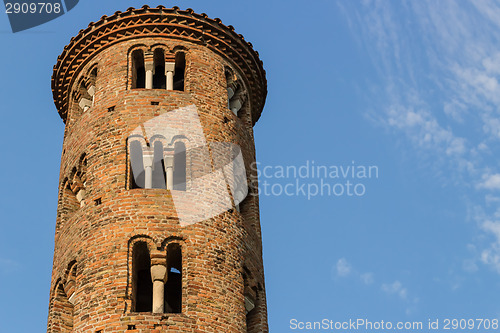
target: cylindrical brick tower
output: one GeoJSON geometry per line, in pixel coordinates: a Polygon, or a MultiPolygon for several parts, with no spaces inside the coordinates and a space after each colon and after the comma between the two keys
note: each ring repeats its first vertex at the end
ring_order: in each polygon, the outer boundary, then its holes
{"type": "Polygon", "coordinates": [[[65,123],[48,322],[48,332],[251,332],[255,333],[268,332],[258,201],[255,184],[256,177],[253,126],[262,112],[267,91],[265,73],[257,52],[230,26],[188,10],[144,7],[103,17],[83,30],[65,47],[54,68],[52,86],[54,100],[59,113],[65,123]]]}

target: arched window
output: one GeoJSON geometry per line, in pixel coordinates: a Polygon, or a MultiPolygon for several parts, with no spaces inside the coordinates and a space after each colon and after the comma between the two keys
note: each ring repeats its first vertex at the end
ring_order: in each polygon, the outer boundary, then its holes
{"type": "Polygon", "coordinates": [[[166,178],[164,163],[163,150],[164,152],[163,145],[160,141],[154,141],[154,157],[152,175],[152,188],[157,188],[166,189],[166,182],[165,178],[166,178]]]}
{"type": "Polygon", "coordinates": [[[244,285],[244,302],[246,313],[246,325],[248,333],[258,333],[259,326],[258,325],[258,320],[256,308],[257,300],[257,286],[250,287],[256,283],[251,276],[250,272],[245,265],[243,269],[244,271],[243,275],[244,285]]]}
{"type": "Polygon", "coordinates": [[[141,88],[145,88],[145,82],[146,78],[144,60],[144,54],[142,50],[134,50],[132,53],[132,89],[141,88]]]}
{"type": "Polygon", "coordinates": [[[93,99],[88,90],[84,81],[83,80],[80,82],[79,93],[80,97],[79,101],[79,105],[81,109],[85,112],[92,107],[92,103],[93,99]]]}
{"type": "Polygon", "coordinates": [[[55,293],[52,305],[51,314],[52,318],[51,323],[51,331],[56,332],[69,333],[73,332],[73,325],[74,307],[69,301],[67,296],[61,283],[59,283],[54,291],[55,293]]]}
{"type": "Polygon", "coordinates": [[[72,191],[71,187],[71,183],[67,177],[63,182],[62,195],[62,208],[61,210],[63,219],[67,219],[75,212],[79,209],[80,205],[77,199],[76,194],[72,191]]]}
{"type": "Polygon", "coordinates": [[[151,262],[149,250],[147,244],[144,242],[136,242],[133,247],[133,257],[132,268],[133,274],[132,278],[133,284],[132,291],[133,311],[138,312],[152,312],[153,296],[153,284],[151,276],[151,262]]]}
{"type": "Polygon", "coordinates": [[[185,56],[184,52],[177,52],[175,56],[175,71],[173,79],[173,90],[184,91],[185,68],[186,67],[185,56]]]}
{"type": "Polygon", "coordinates": [[[154,51],[154,67],[155,69],[153,77],[153,89],[166,89],[166,85],[165,64],[165,58],[164,51],[159,48],[154,51]]]}
{"type": "Polygon", "coordinates": [[[174,161],[173,184],[173,189],[177,190],[186,191],[186,149],[185,144],[181,141],[177,141],[174,146],[174,161]]]}
{"type": "Polygon", "coordinates": [[[66,295],[68,296],[68,300],[72,305],[75,304],[76,281],[77,275],[77,266],[76,261],[73,261],[68,267],[67,280],[64,287],[66,295]]]}
{"type": "Polygon", "coordinates": [[[89,80],[90,78],[90,83],[91,85],[95,85],[96,84],[97,76],[97,67],[95,67],[90,71],[89,80]]]}
{"type": "Polygon", "coordinates": [[[182,313],[182,255],[181,246],[176,243],[168,244],[167,251],[167,267],[168,277],[165,286],[164,295],[165,304],[164,308],[166,313],[182,313]]]}
{"type": "Polygon", "coordinates": [[[130,164],[131,168],[130,173],[131,177],[130,182],[130,188],[145,188],[145,176],[143,159],[143,155],[142,146],[140,142],[136,140],[130,142],[130,164]]]}
{"type": "Polygon", "coordinates": [[[232,71],[230,68],[226,68],[225,72],[227,88],[228,100],[228,108],[237,116],[239,116],[238,112],[240,111],[244,104],[246,100],[246,93],[242,85],[242,83],[232,71]]]}

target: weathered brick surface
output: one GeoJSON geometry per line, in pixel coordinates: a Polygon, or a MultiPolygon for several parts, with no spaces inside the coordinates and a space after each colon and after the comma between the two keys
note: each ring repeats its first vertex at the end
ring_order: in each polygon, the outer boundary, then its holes
{"type": "Polygon", "coordinates": [[[253,175],[250,165],[255,159],[255,153],[252,126],[260,114],[265,96],[265,80],[261,63],[251,58],[256,56],[248,45],[229,28],[189,11],[144,8],[136,11],[127,11],[126,22],[135,22],[140,26],[144,20],[144,29],[131,30],[120,25],[120,16],[99,22],[98,27],[81,33],[66,49],[55,68],[53,80],[54,99],[66,126],[61,163],[59,201],[56,225],[55,246],[48,325],[49,332],[267,332],[267,317],[257,196],[249,195],[241,205],[239,212],[234,208],[214,217],[188,226],[180,226],[170,190],[160,189],[130,189],[130,164],[126,139],[133,130],[150,119],[181,107],[192,105],[197,107],[205,138],[209,142],[231,142],[241,147],[249,180],[253,175]],[[135,241],[146,241],[153,256],[164,257],[167,245],[173,242],[180,243],[182,250],[182,313],[132,313],[132,247],[135,241]],[[181,49],[186,54],[185,91],[169,91],[161,89],[131,89],[131,50],[140,46],[149,51],[158,45],[172,53],[181,49]],[[211,34],[221,39],[221,45],[207,45],[199,33],[186,37],[175,31],[168,33],[148,30],[150,26],[144,15],[162,20],[166,11],[169,18],[165,26],[189,24],[176,22],[170,18],[190,16],[193,23],[197,20],[215,24],[211,34]],[[231,68],[240,79],[249,97],[237,117],[227,108],[227,98],[225,68],[231,68]],[[98,34],[103,25],[109,25],[108,36],[119,30],[115,39],[92,49],[79,46],[79,42],[98,34]],[[92,108],[84,112],[78,104],[86,92],[81,90],[81,80],[96,87],[92,108]],[[256,308],[246,317],[244,296],[247,288],[256,294],[256,308]],[[233,44],[240,43],[239,56],[229,52],[223,44],[221,34],[226,34],[233,44]],[[82,207],[75,195],[85,189],[85,198],[82,207]],[[240,58],[252,64],[246,67],[234,61],[240,58]],[[244,70],[256,65],[260,72],[244,70]],[[95,68],[97,73],[94,79],[91,73],[95,68]]]}

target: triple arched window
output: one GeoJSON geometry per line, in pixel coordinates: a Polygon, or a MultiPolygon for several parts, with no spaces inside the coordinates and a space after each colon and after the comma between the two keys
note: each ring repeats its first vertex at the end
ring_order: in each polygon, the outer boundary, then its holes
{"type": "Polygon", "coordinates": [[[140,48],[133,50],[131,54],[131,89],[160,89],[184,91],[184,82],[186,62],[184,52],[180,51],[173,54],[160,47],[158,47],[153,50],[147,50],[140,48]]]}
{"type": "Polygon", "coordinates": [[[130,188],[142,188],[149,189],[153,188],[186,191],[187,161],[186,147],[184,142],[179,140],[169,145],[163,140],[153,138],[153,142],[148,144],[144,138],[140,136],[131,136],[128,143],[129,147],[130,165],[130,188]]]}

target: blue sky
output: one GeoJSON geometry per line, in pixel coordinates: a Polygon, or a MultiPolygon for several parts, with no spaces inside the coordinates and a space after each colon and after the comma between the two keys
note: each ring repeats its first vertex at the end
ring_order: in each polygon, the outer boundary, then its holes
{"type": "MultiPolygon", "coordinates": [[[[316,321],[326,318],[337,321],[364,318],[374,321],[423,321],[450,318],[498,318],[500,314],[500,208],[500,167],[497,155],[500,148],[500,5],[492,1],[260,1],[200,1],[163,2],[205,13],[235,27],[259,52],[267,73],[269,94],[262,117],[254,128],[259,166],[274,170],[280,166],[298,168],[309,163],[330,167],[377,166],[379,177],[347,179],[300,178],[300,182],[313,189],[322,180],[332,185],[349,181],[364,186],[364,195],[318,195],[308,198],[300,192],[293,195],[261,195],[261,216],[270,332],[292,332],[289,320],[316,321]]],[[[4,332],[44,332],[47,316],[63,126],[52,101],[50,77],[58,55],[73,36],[90,22],[131,6],[163,4],[158,1],[81,1],[72,11],[55,20],[25,32],[11,34],[6,14],[0,15],[0,38],[2,42],[0,88],[1,108],[0,139],[3,144],[0,172],[3,176],[0,207],[0,320],[4,332]]],[[[298,179],[272,176],[260,178],[278,190],[298,179]]]]}

